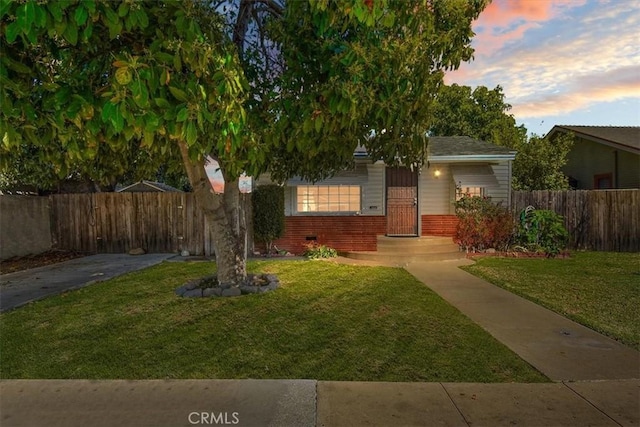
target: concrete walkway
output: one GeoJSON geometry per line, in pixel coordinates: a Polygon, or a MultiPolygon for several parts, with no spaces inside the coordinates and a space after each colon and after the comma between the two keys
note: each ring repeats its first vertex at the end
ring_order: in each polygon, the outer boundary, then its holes
{"type": "Polygon", "coordinates": [[[468,259],[433,263],[411,263],[406,268],[409,272],[516,353],[522,358],[554,381],[640,379],[640,353],[611,339],[525,299],[476,277],[458,268],[461,265],[473,264],[468,259]]]}
{"type": "Polygon", "coordinates": [[[536,384],[401,383],[353,382],[330,382],[307,380],[150,380],[146,381],[28,380],[0,381],[0,422],[1,426],[97,427],[221,425],[294,427],[423,426],[640,426],[638,393],[640,389],[639,380],[536,384]]]}
{"type": "Polygon", "coordinates": [[[145,268],[159,263],[175,255],[173,254],[149,254],[133,256],[126,254],[98,254],[38,268],[0,275],[0,313],[22,306],[30,302],[102,281],[133,271],[145,268]]]}

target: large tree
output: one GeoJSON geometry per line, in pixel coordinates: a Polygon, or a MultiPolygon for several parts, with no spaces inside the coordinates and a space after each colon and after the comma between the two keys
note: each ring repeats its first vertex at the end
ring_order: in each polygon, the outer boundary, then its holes
{"type": "Polygon", "coordinates": [[[479,86],[472,90],[470,86],[453,85],[442,85],[438,93],[434,111],[434,119],[430,131],[435,136],[456,136],[463,135],[500,145],[513,148],[526,141],[527,131],[523,125],[517,125],[514,116],[509,113],[511,105],[505,102],[505,97],[501,85],[491,90],[484,86],[479,86]]]}
{"type": "Polygon", "coordinates": [[[567,156],[574,142],[574,134],[562,134],[552,140],[534,134],[528,140],[517,147],[518,152],[513,165],[513,173],[514,179],[513,190],[565,190],[570,188],[568,178],[562,171],[562,167],[567,163],[567,156]]]}
{"type": "Polygon", "coordinates": [[[522,125],[517,125],[515,118],[510,112],[512,106],[505,102],[505,96],[500,86],[490,90],[482,85],[472,90],[470,87],[454,84],[450,86],[443,85],[438,92],[434,110],[434,117],[430,133],[435,136],[452,136],[463,135],[511,148],[517,151],[513,166],[513,188],[517,190],[560,190],[568,188],[568,180],[561,170],[566,162],[566,157],[572,144],[573,137],[569,135],[553,141],[534,135],[527,137],[527,129],[522,125]]]}
{"type": "Polygon", "coordinates": [[[0,117],[3,156],[27,143],[43,148],[43,153],[61,151],[65,156],[50,155],[51,165],[61,177],[70,172],[71,159],[98,160],[124,166],[128,154],[140,148],[153,159],[181,160],[197,200],[212,226],[220,282],[238,285],[246,276],[243,242],[244,227],[239,212],[238,178],[243,171],[254,175],[269,170],[278,180],[294,175],[316,180],[349,165],[356,145],[364,145],[374,158],[393,164],[420,165],[426,160],[426,131],[430,128],[433,98],[442,82],[443,72],[471,59],[471,23],[486,5],[486,0],[418,0],[289,1],[279,0],[179,1],[80,0],[1,1],[0,5],[2,52],[0,63],[2,110],[0,117]],[[218,161],[226,182],[224,195],[213,193],[204,169],[207,154],[218,161]]]}

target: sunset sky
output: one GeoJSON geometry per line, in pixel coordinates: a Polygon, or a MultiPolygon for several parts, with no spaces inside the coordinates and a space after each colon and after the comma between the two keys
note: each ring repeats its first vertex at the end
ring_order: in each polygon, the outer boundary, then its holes
{"type": "Polygon", "coordinates": [[[518,124],[524,124],[530,133],[545,135],[555,124],[576,125],[601,125],[640,126],[640,0],[494,0],[481,15],[474,25],[475,61],[461,65],[459,70],[447,74],[445,81],[473,87],[481,85],[490,88],[501,85],[518,124]]]}

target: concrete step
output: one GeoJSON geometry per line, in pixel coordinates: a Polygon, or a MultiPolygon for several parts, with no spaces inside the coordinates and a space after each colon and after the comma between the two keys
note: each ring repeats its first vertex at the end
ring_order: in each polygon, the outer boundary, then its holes
{"type": "Polygon", "coordinates": [[[404,253],[399,253],[391,254],[386,252],[372,251],[351,251],[339,254],[347,258],[365,261],[370,261],[375,262],[381,265],[392,266],[403,266],[409,263],[421,261],[438,261],[462,259],[466,258],[466,253],[458,250],[449,252],[418,254],[404,253]]]}
{"type": "Polygon", "coordinates": [[[377,243],[377,251],[382,253],[394,255],[396,254],[403,255],[419,255],[437,253],[458,252],[458,245],[454,244],[451,237],[420,237],[398,238],[383,236],[378,236],[377,243]]]}
{"type": "Polygon", "coordinates": [[[399,254],[406,255],[414,255],[456,252],[460,249],[457,244],[449,243],[447,244],[416,246],[404,246],[406,247],[394,246],[378,245],[377,252],[389,255],[399,254]]]}
{"type": "Polygon", "coordinates": [[[454,240],[450,237],[434,236],[410,237],[399,237],[377,236],[377,242],[378,246],[382,245],[387,246],[399,247],[419,246],[421,247],[426,246],[448,244],[452,244],[454,240]]]}

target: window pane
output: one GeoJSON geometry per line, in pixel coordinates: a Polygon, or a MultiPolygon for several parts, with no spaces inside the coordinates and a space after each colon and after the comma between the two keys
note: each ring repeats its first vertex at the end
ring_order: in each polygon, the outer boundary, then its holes
{"type": "Polygon", "coordinates": [[[332,186],[298,186],[296,192],[297,199],[296,206],[298,212],[355,212],[360,210],[360,193],[361,191],[359,186],[353,186],[336,185],[332,186]]]}

